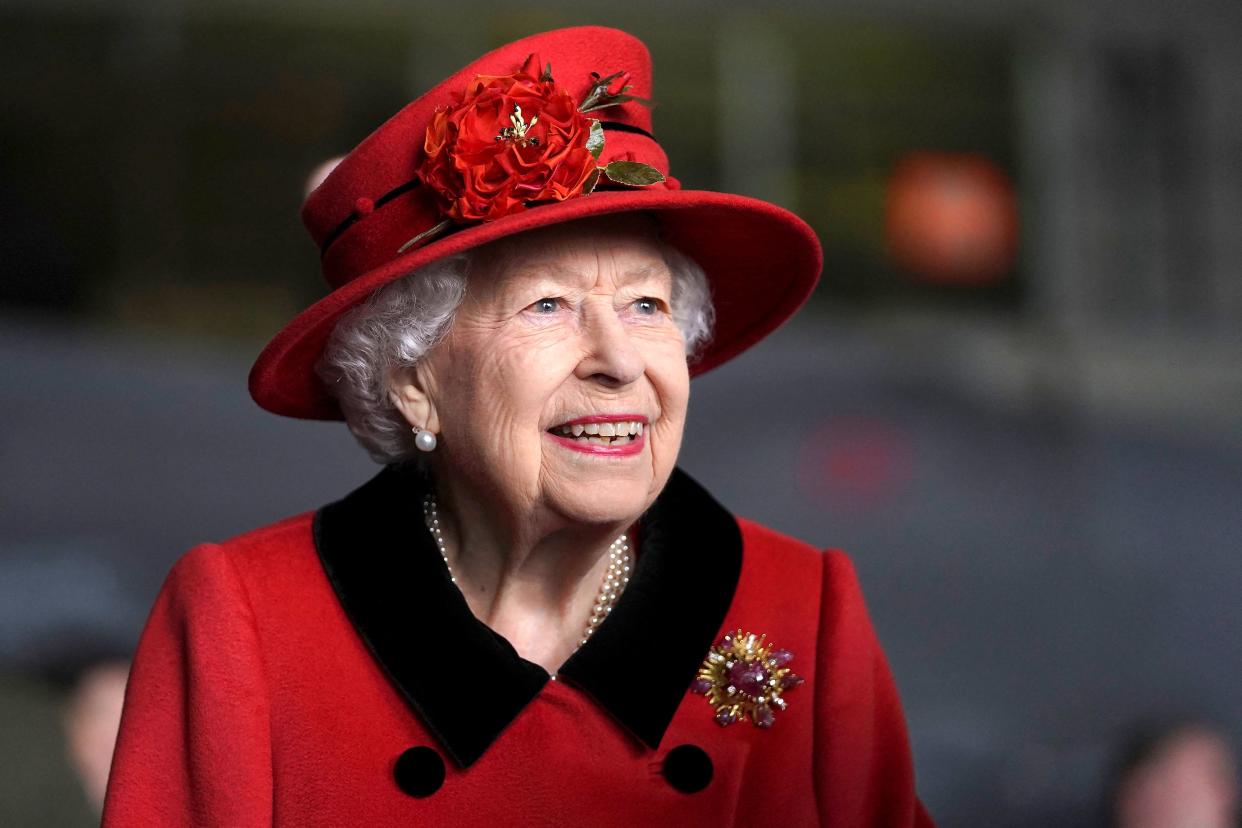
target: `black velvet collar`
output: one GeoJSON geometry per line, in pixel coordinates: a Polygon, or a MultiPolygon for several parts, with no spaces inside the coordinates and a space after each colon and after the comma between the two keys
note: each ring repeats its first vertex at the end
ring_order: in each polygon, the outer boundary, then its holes
{"type": "MultiPolygon", "coordinates": [[[[398,689],[451,756],[463,768],[475,762],[550,679],[545,669],[520,657],[509,642],[475,618],[449,576],[422,519],[422,499],[431,484],[415,471],[392,466],[341,500],[320,508],[314,518],[314,540],[326,574],[352,623],[398,689]]],[[[582,689],[648,747],[656,749],[724,618],[740,576],[742,549],[740,532],[733,516],[687,475],[676,469],[656,502],[642,518],[638,560],[630,582],[607,619],[557,674],[582,689]]]]}

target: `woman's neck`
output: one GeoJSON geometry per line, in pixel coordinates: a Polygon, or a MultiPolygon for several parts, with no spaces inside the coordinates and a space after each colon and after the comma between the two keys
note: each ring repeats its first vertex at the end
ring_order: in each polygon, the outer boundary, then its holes
{"type": "Polygon", "coordinates": [[[509,641],[523,658],[538,664],[554,674],[579,645],[608,570],[610,547],[632,521],[603,524],[575,524],[552,515],[539,515],[490,503],[447,485],[440,493],[439,516],[446,556],[456,582],[474,615],[509,641]]]}

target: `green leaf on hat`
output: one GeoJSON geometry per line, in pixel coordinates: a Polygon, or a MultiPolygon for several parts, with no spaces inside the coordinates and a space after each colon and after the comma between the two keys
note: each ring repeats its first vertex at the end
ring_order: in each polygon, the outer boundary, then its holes
{"type": "Polygon", "coordinates": [[[625,94],[617,94],[599,98],[597,102],[587,104],[580,108],[580,112],[587,113],[619,105],[628,101],[634,101],[648,107],[654,106],[654,102],[649,99],[638,96],[625,94]]]}
{"type": "Polygon", "coordinates": [[[603,170],[608,179],[614,182],[631,186],[645,186],[663,182],[666,178],[660,171],[649,165],[638,162],[626,161],[614,161],[605,166],[603,170]]]}
{"type": "Polygon", "coordinates": [[[583,187],[582,194],[590,194],[595,188],[601,176],[602,168],[596,167],[591,173],[586,180],[583,187]]]}
{"type": "Polygon", "coordinates": [[[601,123],[598,119],[591,119],[591,125],[589,135],[586,143],[586,147],[591,153],[594,158],[598,159],[603,150],[605,139],[604,132],[601,123]]]}
{"type": "Polygon", "coordinates": [[[619,105],[629,101],[634,101],[648,107],[655,105],[652,100],[638,96],[626,94],[634,86],[627,84],[617,94],[609,93],[608,85],[626,73],[616,72],[602,78],[597,72],[590,72],[592,84],[586,96],[579,106],[581,112],[586,113],[619,105]]]}

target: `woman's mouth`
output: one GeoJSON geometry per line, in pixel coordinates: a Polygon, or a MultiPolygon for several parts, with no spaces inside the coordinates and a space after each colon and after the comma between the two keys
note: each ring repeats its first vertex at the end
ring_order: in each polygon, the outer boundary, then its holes
{"type": "Polygon", "coordinates": [[[547,431],[557,442],[567,447],[590,453],[601,453],[619,455],[626,455],[640,451],[644,441],[643,435],[647,424],[645,418],[635,417],[627,419],[595,416],[581,418],[554,426],[547,431]]]}

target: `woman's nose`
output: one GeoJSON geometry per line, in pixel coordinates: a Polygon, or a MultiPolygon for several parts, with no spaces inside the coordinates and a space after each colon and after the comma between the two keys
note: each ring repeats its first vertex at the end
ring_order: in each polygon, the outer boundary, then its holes
{"type": "Polygon", "coordinates": [[[645,364],[642,356],[625,325],[609,302],[609,306],[595,306],[584,311],[581,330],[586,344],[586,351],[575,372],[580,379],[594,379],[612,386],[624,386],[636,381],[644,374],[645,364]]]}

